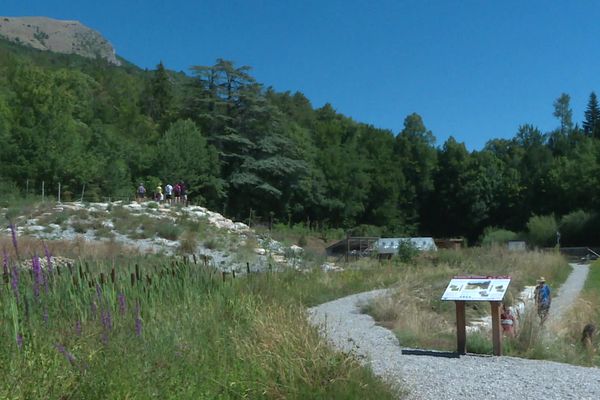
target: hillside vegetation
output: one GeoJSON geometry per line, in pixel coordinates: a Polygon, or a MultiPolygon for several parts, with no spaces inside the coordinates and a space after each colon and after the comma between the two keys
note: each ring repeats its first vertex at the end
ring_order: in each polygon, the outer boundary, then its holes
{"type": "MultiPolygon", "coordinates": [[[[512,139],[491,139],[482,151],[469,151],[452,137],[439,146],[418,113],[408,114],[401,132],[393,132],[355,121],[336,112],[330,103],[315,109],[302,93],[280,93],[255,81],[249,67],[218,59],[213,65],[190,67],[189,74],[170,72],[160,63],[155,71],[144,71],[124,61],[120,68],[100,60],[43,52],[0,40],[0,192],[11,195],[24,191],[40,193],[43,181],[46,195],[56,196],[60,182],[63,201],[83,196],[87,201],[129,198],[140,181],[152,188],[161,183],[185,180],[192,200],[231,217],[285,223],[303,223],[309,227],[356,228],[354,233],[374,232],[397,235],[418,233],[439,236],[461,235],[475,241],[487,226],[522,231],[532,215],[546,217],[566,226],[562,244],[596,244],[600,239],[596,213],[600,206],[599,186],[600,110],[593,92],[581,126],[575,123],[566,93],[554,102],[557,129],[544,133],[531,124],[523,124],[512,139]]],[[[537,244],[543,246],[555,243],[546,233],[537,244]]]]}

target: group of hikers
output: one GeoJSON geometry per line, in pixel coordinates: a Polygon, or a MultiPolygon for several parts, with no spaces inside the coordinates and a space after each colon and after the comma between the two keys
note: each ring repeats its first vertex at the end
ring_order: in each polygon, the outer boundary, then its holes
{"type": "MultiPolygon", "coordinates": [[[[540,325],[544,325],[549,313],[551,302],[551,291],[549,286],[547,285],[544,277],[540,277],[537,281],[537,285],[534,291],[534,299],[537,310],[537,313],[540,320],[540,325]]],[[[518,311],[515,313],[512,308],[503,303],[500,316],[502,329],[505,335],[510,336],[514,336],[515,334],[518,316],[518,311]]]]}
{"type": "MultiPolygon", "coordinates": [[[[179,181],[174,185],[167,183],[163,188],[162,183],[158,183],[152,194],[151,199],[159,203],[162,203],[170,205],[175,204],[188,205],[187,187],[183,181],[179,181]]],[[[147,191],[143,183],[140,183],[136,192],[136,198],[138,202],[142,202],[146,200],[147,195],[147,191]]]]}

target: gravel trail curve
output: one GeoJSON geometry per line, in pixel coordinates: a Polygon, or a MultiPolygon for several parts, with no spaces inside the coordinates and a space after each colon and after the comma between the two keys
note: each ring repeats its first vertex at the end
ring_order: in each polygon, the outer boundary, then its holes
{"type": "Polygon", "coordinates": [[[573,269],[569,276],[553,297],[549,315],[548,316],[548,324],[551,326],[557,324],[564,315],[575,302],[584,286],[589,270],[589,265],[585,264],[579,264],[571,263],[570,265],[573,269]]]}
{"type": "Polygon", "coordinates": [[[352,295],[314,307],[309,309],[309,320],[320,329],[322,333],[336,349],[355,354],[360,361],[371,368],[373,372],[397,388],[399,397],[403,388],[407,398],[429,400],[448,399],[520,399],[541,396],[546,399],[600,399],[600,369],[575,366],[553,362],[504,357],[466,355],[459,358],[449,358],[427,355],[404,355],[397,339],[391,331],[376,325],[372,317],[361,313],[360,307],[375,297],[386,295],[391,291],[384,289],[352,295]]]}

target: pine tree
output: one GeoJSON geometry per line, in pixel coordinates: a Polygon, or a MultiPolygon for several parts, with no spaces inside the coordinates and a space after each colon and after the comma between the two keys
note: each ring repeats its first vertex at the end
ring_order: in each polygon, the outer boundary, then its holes
{"type": "Polygon", "coordinates": [[[595,92],[591,92],[588,103],[587,108],[584,114],[585,118],[583,122],[583,128],[586,135],[598,138],[600,138],[600,109],[597,98],[595,92]]]}

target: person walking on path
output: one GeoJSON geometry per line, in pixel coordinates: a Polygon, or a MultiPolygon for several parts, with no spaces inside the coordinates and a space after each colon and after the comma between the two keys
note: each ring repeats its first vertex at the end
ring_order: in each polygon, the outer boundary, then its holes
{"type": "Polygon", "coordinates": [[[546,283],[544,277],[540,277],[537,282],[538,284],[535,289],[535,301],[537,308],[538,315],[540,319],[540,324],[543,325],[547,319],[551,303],[551,292],[550,288],[546,283]]]}

